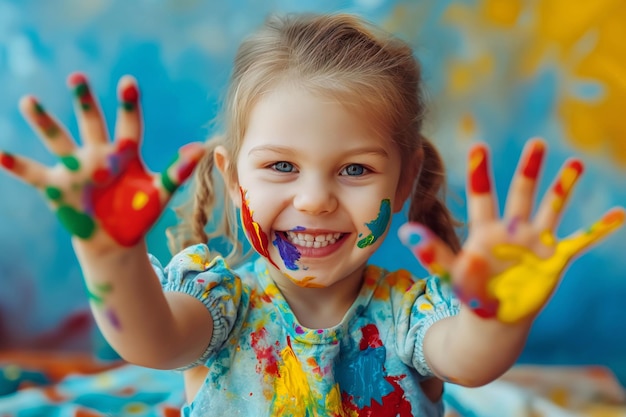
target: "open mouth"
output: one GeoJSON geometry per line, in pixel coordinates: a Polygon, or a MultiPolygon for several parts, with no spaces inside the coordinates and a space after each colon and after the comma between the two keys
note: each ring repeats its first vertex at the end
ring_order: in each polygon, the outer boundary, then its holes
{"type": "Polygon", "coordinates": [[[296,246],[310,248],[322,248],[336,243],[343,238],[347,234],[341,233],[322,233],[314,234],[290,231],[287,231],[283,233],[284,238],[291,243],[296,246]]]}

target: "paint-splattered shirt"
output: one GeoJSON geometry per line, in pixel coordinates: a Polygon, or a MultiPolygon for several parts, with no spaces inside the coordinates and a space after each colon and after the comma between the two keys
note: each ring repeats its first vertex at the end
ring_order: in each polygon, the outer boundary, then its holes
{"type": "Polygon", "coordinates": [[[210,312],[214,321],[213,337],[202,357],[189,367],[204,363],[209,369],[208,376],[194,401],[183,409],[183,416],[285,416],[289,417],[318,416],[439,416],[443,414],[442,403],[428,401],[418,383],[431,375],[423,355],[422,346],[425,332],[435,321],[458,313],[459,304],[448,287],[434,277],[419,280],[404,270],[389,272],[374,266],[368,266],[364,273],[364,283],[357,298],[339,325],[326,329],[310,329],[301,325],[269,276],[265,260],[260,258],[234,271],[228,268],[222,258],[210,258],[209,250],[204,244],[187,248],[175,256],[165,268],[152,256],[152,262],[165,291],[185,292],[202,301],[210,312]]]}

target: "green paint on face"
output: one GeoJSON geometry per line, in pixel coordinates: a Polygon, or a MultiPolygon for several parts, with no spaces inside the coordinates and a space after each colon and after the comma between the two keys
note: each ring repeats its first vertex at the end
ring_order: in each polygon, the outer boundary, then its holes
{"type": "Polygon", "coordinates": [[[364,248],[373,244],[377,241],[379,237],[383,235],[388,225],[391,218],[390,198],[382,200],[378,215],[376,219],[366,224],[366,225],[370,230],[370,234],[356,243],[359,248],[364,248]]]}
{"type": "Polygon", "coordinates": [[[47,196],[50,200],[57,201],[61,199],[62,195],[62,194],[61,190],[55,187],[46,187],[44,191],[47,196]]]}
{"type": "Polygon", "coordinates": [[[72,155],[67,155],[69,156],[64,156],[60,157],[60,160],[63,165],[68,169],[75,172],[79,170],[80,168],[80,163],[76,157],[72,155]]]}
{"type": "Polygon", "coordinates": [[[74,208],[69,206],[60,206],[56,213],[59,220],[68,231],[79,238],[86,239],[92,236],[96,228],[96,224],[92,218],[86,214],[78,211],[74,208]]]}

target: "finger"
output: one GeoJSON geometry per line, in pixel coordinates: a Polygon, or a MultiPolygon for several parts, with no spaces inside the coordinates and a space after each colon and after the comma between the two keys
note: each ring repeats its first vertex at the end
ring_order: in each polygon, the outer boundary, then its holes
{"type": "Polygon", "coordinates": [[[429,229],[418,223],[409,222],[401,226],[398,231],[398,235],[403,244],[408,247],[424,267],[431,273],[438,276],[445,281],[450,281],[450,271],[454,262],[455,256],[451,249],[429,229]]]}
{"type": "Polygon", "coordinates": [[[565,162],[565,163],[552,185],[550,189],[543,198],[538,209],[537,214],[533,222],[537,230],[542,231],[554,231],[559,221],[565,205],[575,185],[583,171],[584,167],[582,162],[576,158],[565,162]]]}
{"type": "Polygon", "coordinates": [[[75,151],[76,145],[62,126],[52,117],[48,114],[40,103],[32,96],[26,96],[21,99],[18,107],[26,120],[39,136],[46,147],[54,154],[58,156],[70,155],[75,151]]]}
{"type": "Polygon", "coordinates": [[[197,142],[188,144],[180,148],[176,156],[169,166],[164,170],[160,176],[160,182],[161,188],[169,198],[176,190],[191,174],[200,160],[206,152],[206,147],[201,143],[197,142]]]}
{"type": "Polygon", "coordinates": [[[116,140],[131,140],[137,142],[141,139],[142,127],[139,103],[139,90],[135,79],[131,76],[125,76],[120,79],[118,86],[118,96],[119,104],[117,116],[115,136],[116,140]]]}
{"type": "Polygon", "coordinates": [[[91,144],[106,143],[108,140],[107,130],[98,104],[92,94],[86,77],[80,73],[73,73],[68,78],[68,86],[72,89],[75,96],[75,108],[81,139],[84,144],[91,144]]]}
{"type": "Polygon", "coordinates": [[[530,216],[533,206],[537,181],[544,155],[546,147],[545,143],[539,139],[535,139],[530,141],[525,147],[518,166],[517,171],[510,186],[507,198],[504,214],[504,218],[511,221],[527,220],[530,216]]]}
{"type": "Polygon", "coordinates": [[[570,259],[580,254],[587,248],[603,239],[615,231],[624,224],[626,213],[625,209],[621,207],[615,207],[606,212],[603,217],[590,226],[588,229],[579,231],[560,241],[557,246],[557,255],[561,255],[564,259],[570,259]]]}
{"type": "Polygon", "coordinates": [[[23,181],[37,188],[42,188],[44,183],[47,170],[47,168],[35,161],[8,153],[0,151],[0,166],[11,174],[23,181]]]}
{"type": "Polygon", "coordinates": [[[483,144],[477,144],[469,151],[468,182],[467,186],[468,202],[468,214],[469,220],[472,225],[492,220],[496,218],[496,199],[492,185],[487,146],[483,144]]]}

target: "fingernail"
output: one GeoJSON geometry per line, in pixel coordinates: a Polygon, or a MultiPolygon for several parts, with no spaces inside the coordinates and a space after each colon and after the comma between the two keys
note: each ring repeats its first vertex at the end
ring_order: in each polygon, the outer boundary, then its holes
{"type": "Polygon", "coordinates": [[[403,243],[405,245],[412,248],[419,245],[423,243],[427,240],[427,233],[426,229],[422,226],[418,224],[414,223],[406,223],[399,228],[398,233],[399,238],[403,243]]]}

